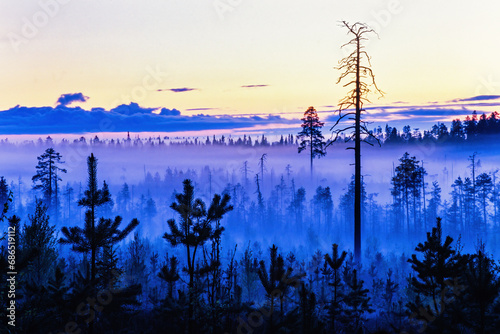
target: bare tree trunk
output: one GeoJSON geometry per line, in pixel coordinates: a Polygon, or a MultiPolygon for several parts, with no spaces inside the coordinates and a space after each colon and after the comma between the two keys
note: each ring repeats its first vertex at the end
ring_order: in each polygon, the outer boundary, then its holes
{"type": "Polygon", "coordinates": [[[360,38],[358,35],[356,39],[357,54],[356,65],[356,106],[355,129],[355,189],[354,226],[354,250],[356,262],[361,263],[361,188],[361,154],[360,150],[361,144],[360,132],[361,132],[360,126],[361,114],[361,99],[360,76],[360,38]]]}

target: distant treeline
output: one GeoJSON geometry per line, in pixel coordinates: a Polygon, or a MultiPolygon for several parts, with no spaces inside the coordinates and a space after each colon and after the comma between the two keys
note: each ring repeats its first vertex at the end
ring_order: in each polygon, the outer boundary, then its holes
{"type": "Polygon", "coordinates": [[[397,128],[386,125],[384,133],[381,127],[376,128],[373,133],[375,137],[387,144],[413,143],[424,142],[457,142],[474,141],[482,139],[487,135],[495,135],[500,134],[500,116],[498,112],[493,112],[488,116],[484,113],[479,116],[475,110],[470,117],[468,116],[462,121],[458,118],[452,121],[449,129],[444,123],[440,123],[434,124],[430,130],[426,130],[422,132],[417,129],[412,130],[409,125],[403,127],[401,133],[397,128]]]}
{"type": "MultiPolygon", "coordinates": [[[[369,143],[377,140],[382,144],[408,144],[433,142],[444,143],[469,142],[483,139],[488,135],[495,135],[500,134],[500,114],[495,111],[488,116],[484,113],[479,116],[475,110],[471,115],[466,117],[463,121],[457,118],[451,122],[450,129],[443,123],[439,122],[433,125],[430,130],[422,131],[409,125],[404,126],[401,131],[386,124],[384,129],[380,126],[369,132],[374,136],[366,139],[369,143]]],[[[170,145],[241,146],[253,147],[266,146],[279,146],[298,145],[296,134],[288,134],[276,136],[272,139],[264,134],[252,136],[248,135],[238,136],[224,135],[218,136],[182,137],[158,136],[141,138],[137,135],[133,139],[128,133],[126,138],[101,139],[98,135],[88,138],[84,136],[71,140],[64,138],[59,143],[63,145],[75,144],[86,145],[131,146],[141,146],[145,145],[154,146],[170,145]]],[[[23,141],[24,145],[54,145],[54,141],[49,134],[45,139],[39,138],[35,141],[31,140],[23,141]]],[[[0,145],[14,144],[7,139],[0,140],[0,145]]],[[[342,136],[338,142],[343,142],[346,137],[342,136]]],[[[327,127],[325,134],[329,132],[327,127]]]]}

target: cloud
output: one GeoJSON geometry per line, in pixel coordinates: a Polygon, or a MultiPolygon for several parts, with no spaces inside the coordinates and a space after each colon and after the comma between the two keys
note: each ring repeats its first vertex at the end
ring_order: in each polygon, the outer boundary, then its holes
{"type": "Polygon", "coordinates": [[[181,115],[180,110],[163,108],[159,110],[155,108],[144,108],[135,103],[127,105],[121,105],[108,111],[102,108],[94,108],[87,110],[77,107],[59,106],[55,107],[32,107],[18,106],[0,112],[0,135],[15,134],[52,134],[61,133],[76,134],[94,132],[164,132],[235,129],[266,125],[281,124],[297,124],[299,120],[290,120],[277,116],[261,116],[245,117],[228,115],[216,116],[205,115],[187,116],[181,115]]]}
{"type": "Polygon", "coordinates": [[[140,107],[137,103],[131,103],[128,105],[120,105],[113,109],[111,109],[111,112],[115,112],[119,114],[126,115],[131,116],[129,115],[140,114],[151,114],[153,110],[157,109],[155,108],[144,108],[140,107]]]}
{"type": "Polygon", "coordinates": [[[194,88],[182,87],[183,88],[179,88],[161,89],[156,90],[159,91],[169,91],[177,93],[183,92],[187,92],[192,91],[199,90],[198,88],[194,88]]]}
{"type": "Polygon", "coordinates": [[[207,108],[194,108],[186,109],[186,111],[201,111],[214,110],[218,110],[218,108],[211,108],[205,107],[207,108]]]}
{"type": "Polygon", "coordinates": [[[481,96],[477,96],[468,98],[452,100],[452,102],[460,102],[477,101],[492,100],[500,98],[500,95],[479,95],[481,96]]]}
{"type": "Polygon", "coordinates": [[[172,109],[162,108],[160,111],[159,115],[164,116],[179,116],[181,115],[180,111],[176,109],[172,109]]]}
{"type": "Polygon", "coordinates": [[[256,88],[267,87],[270,85],[264,84],[258,84],[256,85],[242,85],[241,88],[256,88]]]}
{"type": "Polygon", "coordinates": [[[59,97],[57,101],[58,105],[63,106],[67,106],[74,102],[84,102],[88,100],[88,97],[83,95],[82,93],[71,93],[69,94],[63,94],[59,97]]]}

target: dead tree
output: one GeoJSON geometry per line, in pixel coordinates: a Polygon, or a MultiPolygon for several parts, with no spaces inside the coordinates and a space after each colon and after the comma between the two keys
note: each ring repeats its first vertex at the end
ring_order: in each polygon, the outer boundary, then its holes
{"type": "Polygon", "coordinates": [[[373,87],[375,92],[383,96],[383,92],[376,86],[374,74],[371,69],[371,65],[370,58],[364,47],[363,43],[367,40],[366,35],[372,33],[376,34],[376,32],[365,24],[358,22],[351,25],[347,21],[342,21],[342,26],[348,28],[348,34],[354,37],[340,48],[354,46],[354,50],[346,57],[340,60],[337,69],[342,71],[337,83],[350,80],[342,86],[352,88],[344,98],[339,103],[339,116],[336,122],[332,128],[333,138],[329,144],[333,143],[339,139],[341,134],[348,134],[346,141],[354,140],[354,146],[347,149],[354,149],[355,153],[355,194],[354,217],[354,250],[356,262],[360,262],[361,258],[361,203],[362,199],[361,178],[361,140],[371,145],[374,145],[366,140],[370,137],[380,144],[379,140],[367,129],[367,122],[362,119],[363,105],[366,102],[370,102],[367,97],[373,87]]]}

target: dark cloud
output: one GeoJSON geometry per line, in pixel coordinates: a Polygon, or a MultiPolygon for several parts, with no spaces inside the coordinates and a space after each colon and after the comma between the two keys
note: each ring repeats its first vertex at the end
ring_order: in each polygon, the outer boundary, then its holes
{"type": "Polygon", "coordinates": [[[115,108],[110,110],[111,112],[115,112],[119,114],[130,116],[130,115],[139,114],[151,114],[154,109],[155,111],[155,108],[145,108],[141,107],[136,103],[130,103],[129,105],[125,105],[125,104],[115,107],[115,108]]]}
{"type": "Polygon", "coordinates": [[[214,110],[218,110],[218,108],[210,108],[206,107],[208,108],[194,108],[186,109],[186,111],[201,111],[214,110]]]}
{"type": "Polygon", "coordinates": [[[183,88],[179,88],[161,89],[156,90],[159,91],[169,91],[177,93],[183,92],[187,92],[191,91],[200,90],[196,88],[181,87],[183,88]]]}
{"type": "Polygon", "coordinates": [[[179,116],[181,115],[180,111],[176,109],[172,109],[162,108],[160,111],[159,115],[164,116],[179,116]]]}
{"type": "Polygon", "coordinates": [[[240,87],[242,88],[256,88],[267,87],[270,85],[264,84],[259,84],[255,85],[244,85],[240,87]]]}
{"type": "Polygon", "coordinates": [[[59,97],[57,101],[58,105],[63,106],[67,106],[74,102],[84,102],[88,100],[88,97],[83,95],[82,93],[71,93],[69,94],[63,94],[59,97]]]}
{"type": "Polygon", "coordinates": [[[472,97],[468,98],[460,99],[453,100],[453,102],[460,102],[477,101],[492,100],[500,98],[500,95],[481,95],[479,96],[472,97]]]}
{"type": "Polygon", "coordinates": [[[8,110],[0,111],[0,134],[46,134],[69,133],[106,132],[163,132],[229,129],[234,129],[273,124],[296,124],[298,120],[289,120],[276,116],[258,117],[260,116],[246,117],[226,115],[220,116],[199,115],[193,116],[184,116],[176,109],[162,108],[158,113],[152,112],[158,110],[151,108],[143,108],[134,102],[128,105],[121,105],[108,111],[102,108],[94,108],[90,110],[85,110],[80,107],[59,106],[55,108],[51,107],[33,107],[17,106],[8,110]]]}

